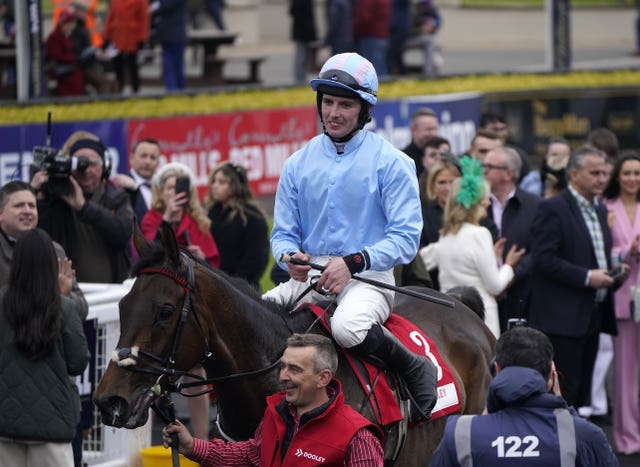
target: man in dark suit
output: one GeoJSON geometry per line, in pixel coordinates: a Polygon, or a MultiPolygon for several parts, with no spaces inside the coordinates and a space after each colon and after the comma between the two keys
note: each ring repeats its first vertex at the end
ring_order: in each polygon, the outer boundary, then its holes
{"type": "Polygon", "coordinates": [[[504,260],[512,245],[525,249],[526,253],[514,269],[515,277],[511,285],[498,299],[500,326],[502,333],[507,329],[507,323],[510,318],[526,318],[526,304],[530,291],[530,275],[532,267],[531,244],[531,224],[542,198],[526,192],[516,186],[522,165],[521,159],[515,150],[508,147],[501,146],[487,153],[483,165],[484,176],[490,185],[491,191],[490,195],[491,207],[483,224],[488,227],[497,236],[493,240],[504,243],[504,260]],[[493,229],[486,224],[494,224],[493,229]]]}
{"type": "Polygon", "coordinates": [[[114,175],[111,179],[114,183],[128,192],[131,198],[131,204],[134,210],[138,225],[140,225],[142,218],[150,208],[151,198],[151,180],[159,165],[160,159],[160,148],[157,140],[150,138],[144,138],[137,142],[133,147],[129,158],[130,170],[129,174],[120,174],[114,175]]]}
{"type": "Polygon", "coordinates": [[[438,135],[438,118],[436,112],[427,107],[420,107],[413,112],[410,120],[411,142],[402,151],[410,157],[411,157],[416,165],[416,171],[418,178],[424,170],[422,163],[422,159],[426,143],[429,139],[438,135]]]}
{"type": "MultiPolygon", "coordinates": [[[[597,351],[599,332],[616,334],[617,330],[614,312],[612,287],[616,281],[606,272],[611,268],[610,255],[612,240],[607,221],[606,208],[597,200],[606,183],[606,155],[593,147],[583,146],[573,152],[568,163],[569,186],[557,195],[541,202],[532,226],[532,245],[533,267],[529,314],[529,325],[546,333],[552,342],[557,366],[562,376],[562,392],[569,404],[577,407],[590,405],[591,380],[597,351]]],[[[624,280],[629,271],[625,268],[625,274],[618,278],[618,283],[624,280]]]]}

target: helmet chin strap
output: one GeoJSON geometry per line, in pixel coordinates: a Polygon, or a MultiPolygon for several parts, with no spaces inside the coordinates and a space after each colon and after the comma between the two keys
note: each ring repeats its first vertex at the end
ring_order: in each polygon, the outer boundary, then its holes
{"type": "Polygon", "coordinates": [[[353,138],[353,136],[361,129],[358,127],[356,127],[351,131],[345,135],[340,137],[334,137],[330,135],[327,131],[323,121],[322,120],[323,130],[324,134],[330,138],[333,143],[336,147],[338,154],[342,154],[344,151],[344,146],[347,142],[353,138]]]}
{"type": "Polygon", "coordinates": [[[350,132],[343,136],[339,137],[332,137],[327,131],[322,115],[321,105],[322,93],[318,91],[317,96],[317,109],[323,128],[323,133],[331,139],[337,150],[338,154],[343,154],[345,144],[360,130],[371,120],[369,104],[361,100],[361,108],[357,124],[350,132]]]}

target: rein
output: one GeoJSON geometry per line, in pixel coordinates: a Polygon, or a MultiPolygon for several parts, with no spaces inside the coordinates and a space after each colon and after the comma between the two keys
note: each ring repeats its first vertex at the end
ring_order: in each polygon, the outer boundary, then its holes
{"type": "MultiPolygon", "coordinates": [[[[201,376],[181,370],[175,369],[175,363],[181,337],[189,315],[193,316],[206,348],[205,353],[200,361],[203,362],[213,357],[208,340],[198,316],[193,307],[192,294],[195,287],[195,274],[192,259],[182,251],[181,256],[186,265],[186,276],[181,275],[168,268],[158,267],[152,267],[142,268],[137,274],[161,275],[170,278],[183,289],[185,295],[177,327],[174,334],[170,352],[166,356],[162,357],[135,347],[125,347],[118,350],[112,358],[122,369],[139,373],[151,374],[158,377],[155,384],[148,390],[149,397],[165,403],[168,413],[162,411],[156,404],[151,404],[152,409],[167,423],[175,421],[170,393],[178,393],[186,397],[194,397],[212,392],[213,388],[208,388],[195,394],[184,394],[182,389],[200,386],[204,386],[214,383],[258,376],[268,373],[280,365],[279,357],[272,363],[265,367],[249,371],[205,379],[201,376]],[[196,380],[191,382],[176,382],[181,376],[188,376],[196,380]],[[160,382],[167,376],[166,389],[161,389],[160,382]]],[[[177,440],[172,440],[172,455],[173,447],[179,444],[177,440]]],[[[174,467],[179,465],[174,462],[174,467]]]]}

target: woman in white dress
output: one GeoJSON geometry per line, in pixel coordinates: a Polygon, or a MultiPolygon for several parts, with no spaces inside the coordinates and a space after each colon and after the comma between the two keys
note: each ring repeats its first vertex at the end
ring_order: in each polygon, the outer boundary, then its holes
{"type": "Polygon", "coordinates": [[[481,295],[485,309],[485,323],[498,339],[500,332],[498,309],[495,297],[506,289],[514,277],[513,269],[525,252],[514,245],[507,254],[504,264],[499,265],[504,245],[504,239],[499,240],[494,246],[489,229],[479,225],[479,221],[486,215],[489,204],[489,186],[483,178],[481,164],[478,160],[467,157],[461,158],[462,176],[454,182],[445,207],[443,227],[440,233],[439,241],[419,250],[428,269],[438,267],[441,290],[446,291],[455,286],[474,286],[481,295]]]}

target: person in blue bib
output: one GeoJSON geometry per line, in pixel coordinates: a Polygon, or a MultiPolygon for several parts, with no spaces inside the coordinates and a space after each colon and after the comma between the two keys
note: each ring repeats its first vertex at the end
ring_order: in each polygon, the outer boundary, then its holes
{"type": "Polygon", "coordinates": [[[281,303],[290,303],[303,294],[313,279],[317,279],[317,291],[304,296],[303,301],[314,302],[327,299],[321,292],[335,296],[337,307],[331,320],[332,335],[339,345],[361,355],[373,355],[398,372],[405,380],[413,397],[412,414],[414,421],[427,420],[436,401],[436,369],[430,361],[409,351],[381,325],[388,319],[394,299],[393,291],[351,279],[353,274],[395,286],[393,267],[398,264],[408,264],[416,255],[422,228],[421,208],[414,163],[410,158],[376,133],[364,130],[377,99],[378,81],[376,71],[370,62],[356,53],[341,53],[326,60],[317,78],[310,81],[311,89],[316,92],[318,111],[324,130],[286,160],[278,185],[275,202],[271,249],[280,266],[288,271],[291,278],[265,294],[265,298],[281,303]],[[305,265],[282,262],[283,256],[326,266],[322,273],[305,265]]]}
{"type": "Polygon", "coordinates": [[[527,326],[518,326],[502,334],[497,343],[495,359],[493,363],[496,375],[489,388],[487,400],[487,415],[477,415],[452,416],[448,418],[444,435],[432,459],[431,466],[557,466],[617,466],[618,462],[604,433],[600,428],[579,416],[572,407],[568,407],[559,390],[558,377],[553,361],[553,348],[548,338],[541,332],[527,326]]]}

